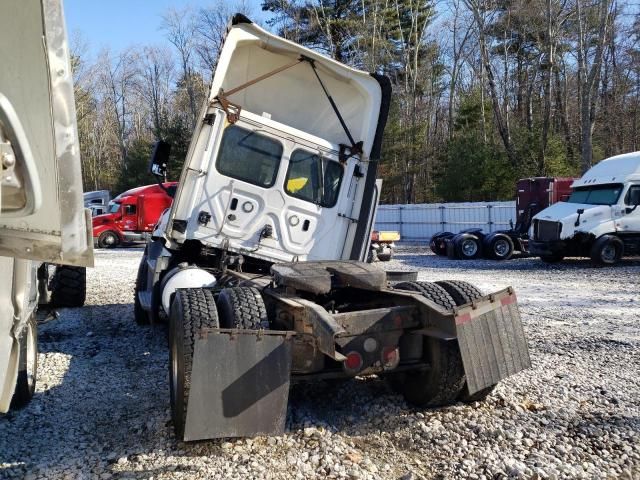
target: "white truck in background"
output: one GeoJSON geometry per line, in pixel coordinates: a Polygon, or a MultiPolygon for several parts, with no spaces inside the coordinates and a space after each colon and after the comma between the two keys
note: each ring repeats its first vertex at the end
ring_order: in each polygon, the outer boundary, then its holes
{"type": "Polygon", "coordinates": [[[0,77],[0,407],[0,413],[7,412],[10,406],[20,407],[28,402],[34,394],[37,365],[37,326],[35,315],[39,299],[44,300],[61,293],[66,300],[77,299],[79,290],[84,300],[84,268],[93,264],[91,225],[83,206],[81,172],[71,67],[61,0],[24,0],[0,3],[0,63],[3,67],[0,77]],[[80,282],[60,292],[51,291],[50,274],[53,267],[59,286],[71,277],[80,282]]]}
{"type": "Polygon", "coordinates": [[[640,151],[611,157],[598,163],[572,184],[572,193],[567,201],[554,204],[534,216],[530,232],[530,252],[547,262],[559,262],[565,257],[589,257],[596,265],[609,265],[617,263],[623,256],[640,254],[640,165],[640,151]]]}

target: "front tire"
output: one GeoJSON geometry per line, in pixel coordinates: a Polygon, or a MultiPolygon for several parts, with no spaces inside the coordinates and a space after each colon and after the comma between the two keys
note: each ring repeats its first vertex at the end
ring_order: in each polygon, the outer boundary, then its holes
{"type": "Polygon", "coordinates": [[[19,368],[16,386],[11,403],[11,407],[17,409],[22,408],[28,404],[34,396],[37,376],[38,351],[37,324],[34,313],[32,314],[24,328],[20,337],[19,368]]]}
{"type": "Polygon", "coordinates": [[[604,235],[595,241],[591,249],[590,254],[591,259],[594,264],[599,266],[612,265],[620,261],[624,250],[624,244],[617,236],[611,235],[604,235]]]}
{"type": "Polygon", "coordinates": [[[195,344],[198,333],[202,328],[219,328],[219,323],[215,300],[211,290],[194,288],[192,289],[178,289],[171,307],[169,319],[170,324],[169,331],[170,357],[169,365],[170,375],[170,396],[172,416],[176,437],[182,440],[184,436],[184,432],[188,402],[195,344]]]}
{"type": "Polygon", "coordinates": [[[99,235],[97,243],[100,248],[113,248],[118,246],[120,242],[119,237],[114,231],[108,230],[99,235]]]}

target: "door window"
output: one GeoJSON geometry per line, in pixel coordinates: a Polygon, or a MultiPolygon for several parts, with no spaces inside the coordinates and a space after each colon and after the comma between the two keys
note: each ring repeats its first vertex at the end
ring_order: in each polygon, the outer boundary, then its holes
{"type": "Polygon", "coordinates": [[[222,138],[221,144],[216,163],[216,168],[222,174],[252,184],[267,188],[274,185],[277,175],[281,157],[283,152],[283,145],[273,138],[233,125],[226,128],[222,138]]]}
{"type": "Polygon", "coordinates": [[[625,198],[625,204],[629,206],[634,206],[640,204],[640,185],[632,185],[629,189],[625,198]]]}
{"type": "Polygon", "coordinates": [[[136,206],[134,205],[126,205],[125,208],[125,215],[132,215],[136,214],[136,206]]]}
{"type": "Polygon", "coordinates": [[[285,183],[285,189],[287,194],[293,197],[308,201],[320,206],[329,208],[335,206],[337,201],[344,168],[337,162],[321,157],[317,154],[299,149],[294,151],[291,155],[285,183]]]}

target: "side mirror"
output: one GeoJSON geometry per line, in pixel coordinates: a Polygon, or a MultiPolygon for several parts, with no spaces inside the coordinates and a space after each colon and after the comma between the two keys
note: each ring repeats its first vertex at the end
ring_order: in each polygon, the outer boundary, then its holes
{"type": "Polygon", "coordinates": [[[171,147],[172,146],[168,143],[161,140],[155,143],[150,162],[150,173],[157,177],[161,177],[163,181],[166,180],[167,169],[171,147]]]}
{"type": "Polygon", "coordinates": [[[34,214],[42,205],[41,187],[37,169],[24,129],[15,110],[10,102],[4,95],[0,94],[0,217],[22,217],[34,214]]]}

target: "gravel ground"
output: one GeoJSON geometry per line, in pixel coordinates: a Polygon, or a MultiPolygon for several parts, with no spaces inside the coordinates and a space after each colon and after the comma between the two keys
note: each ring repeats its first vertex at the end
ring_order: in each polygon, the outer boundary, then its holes
{"type": "Polygon", "coordinates": [[[97,251],[95,268],[88,273],[88,300],[84,309],[61,309],[60,318],[40,326],[39,380],[36,395],[29,407],[0,417],[0,478],[141,478],[145,479],[220,478],[391,478],[404,480],[426,478],[640,478],[640,261],[626,262],[614,268],[592,269],[586,261],[571,261],[550,267],[535,259],[518,259],[502,263],[484,261],[454,262],[427,254],[426,249],[406,248],[384,267],[391,269],[419,269],[421,280],[456,279],[469,280],[487,292],[513,284],[517,291],[532,354],[533,368],[501,383],[486,403],[420,411],[410,407],[377,378],[359,379],[336,386],[325,384],[293,388],[285,436],[185,444],[175,440],[170,419],[165,331],[161,328],[138,327],[133,323],[132,288],[141,249],[97,251]]]}

